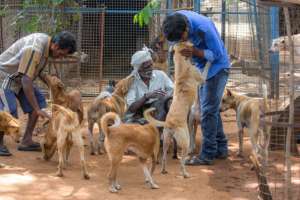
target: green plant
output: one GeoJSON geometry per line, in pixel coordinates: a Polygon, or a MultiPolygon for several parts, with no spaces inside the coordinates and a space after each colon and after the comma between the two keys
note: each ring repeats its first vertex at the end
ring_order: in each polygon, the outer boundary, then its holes
{"type": "Polygon", "coordinates": [[[24,0],[22,4],[22,8],[17,14],[12,24],[10,25],[15,25],[18,29],[27,33],[31,33],[39,31],[42,31],[47,33],[52,34],[56,33],[67,27],[69,27],[75,22],[79,20],[79,12],[66,15],[62,10],[66,7],[72,7],[79,8],[79,5],[73,0],[24,0]]]}
{"type": "Polygon", "coordinates": [[[149,24],[150,20],[153,16],[153,14],[156,10],[160,9],[161,3],[161,1],[159,0],[151,0],[142,10],[135,15],[133,21],[136,25],[137,22],[141,28],[142,27],[149,24]]]}

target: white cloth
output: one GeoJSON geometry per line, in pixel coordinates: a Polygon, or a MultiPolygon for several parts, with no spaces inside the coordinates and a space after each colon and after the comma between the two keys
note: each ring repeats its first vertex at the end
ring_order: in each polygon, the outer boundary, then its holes
{"type": "Polygon", "coordinates": [[[145,45],[144,48],[142,50],[138,51],[135,53],[133,55],[131,59],[131,64],[134,68],[134,71],[137,71],[140,66],[145,62],[150,61],[148,60],[152,60],[151,53],[152,50],[148,48],[145,45]]]}
{"type": "MultiPolygon", "coordinates": [[[[173,83],[169,77],[162,71],[158,70],[153,70],[151,79],[150,80],[149,87],[147,87],[147,86],[140,77],[138,73],[134,74],[134,80],[127,94],[126,99],[127,106],[129,106],[133,103],[137,101],[138,99],[142,98],[145,93],[152,92],[152,91],[160,89],[168,93],[172,92],[173,90],[173,83]]],[[[151,100],[149,100],[150,104],[151,100]]],[[[154,100],[153,98],[152,101],[154,100]]]]}

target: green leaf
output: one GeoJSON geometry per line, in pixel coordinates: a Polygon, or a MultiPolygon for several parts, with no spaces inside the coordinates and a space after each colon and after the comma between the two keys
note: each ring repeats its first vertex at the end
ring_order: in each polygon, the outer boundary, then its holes
{"type": "Polygon", "coordinates": [[[138,18],[139,26],[142,27],[143,27],[144,22],[143,24],[144,20],[143,19],[143,12],[141,12],[140,14],[139,12],[138,18]]]}
{"type": "Polygon", "coordinates": [[[52,2],[55,6],[59,5],[65,1],[63,0],[52,0],[52,2]]]}
{"type": "Polygon", "coordinates": [[[134,18],[133,20],[134,24],[138,23],[138,15],[140,14],[136,14],[135,13],[134,18]]]}

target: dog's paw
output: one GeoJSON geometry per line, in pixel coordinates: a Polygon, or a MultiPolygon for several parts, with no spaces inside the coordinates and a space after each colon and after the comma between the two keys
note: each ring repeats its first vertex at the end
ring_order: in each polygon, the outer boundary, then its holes
{"type": "Polygon", "coordinates": [[[189,173],[185,172],[183,175],[184,178],[190,178],[190,177],[189,173]]]}
{"type": "Polygon", "coordinates": [[[172,159],[177,160],[179,159],[177,155],[178,154],[174,154],[172,157],[172,159]]]}
{"type": "Polygon", "coordinates": [[[151,186],[151,189],[159,189],[159,186],[157,184],[153,183],[151,186]]]}
{"type": "Polygon", "coordinates": [[[91,179],[90,178],[90,175],[87,173],[83,175],[83,178],[87,180],[91,179]]]}
{"type": "Polygon", "coordinates": [[[164,169],[160,172],[163,174],[168,174],[168,172],[164,169]]]}
{"type": "Polygon", "coordinates": [[[57,172],[56,175],[58,177],[63,177],[64,176],[62,172],[57,172]]]}
{"type": "Polygon", "coordinates": [[[110,192],[113,193],[117,193],[119,191],[113,186],[112,185],[109,189],[110,192]]]}
{"type": "Polygon", "coordinates": [[[122,189],[120,184],[116,183],[115,185],[115,189],[120,190],[122,189]]]}

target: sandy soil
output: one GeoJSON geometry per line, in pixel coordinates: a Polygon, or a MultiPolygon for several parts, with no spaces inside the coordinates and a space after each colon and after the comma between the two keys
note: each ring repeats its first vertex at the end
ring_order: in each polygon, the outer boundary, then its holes
{"type": "MultiPolygon", "coordinates": [[[[224,118],[224,127],[229,140],[230,157],[226,160],[217,160],[213,166],[189,166],[188,170],[192,177],[188,179],[184,179],[179,176],[179,161],[169,157],[167,168],[169,172],[167,175],[160,174],[160,164],[154,174],[154,178],[161,189],[151,190],[144,183],[143,172],[136,159],[131,156],[125,156],[118,175],[122,190],[117,194],[111,194],[108,190],[107,174],[109,169],[109,163],[106,155],[100,155],[94,156],[88,155],[89,149],[86,145],[86,152],[88,164],[88,168],[91,176],[91,180],[83,180],[81,176],[77,149],[72,149],[71,154],[70,164],[64,172],[65,177],[61,178],[54,176],[57,165],[57,156],[48,162],[41,159],[41,153],[37,152],[21,152],[16,150],[16,145],[8,136],[6,139],[8,145],[14,156],[5,158],[1,157],[0,162],[5,164],[4,168],[0,168],[0,200],[15,200],[20,199],[24,200],[47,199],[51,200],[66,199],[94,200],[95,199],[155,199],[190,200],[194,199],[217,200],[221,199],[225,200],[229,199],[238,200],[256,199],[257,195],[257,183],[255,172],[250,170],[251,166],[248,156],[250,151],[249,138],[245,136],[245,158],[241,159],[236,156],[237,148],[237,130],[233,114],[228,114],[230,115],[224,118]]],[[[198,147],[200,139],[198,133],[198,147]]],[[[34,137],[38,141],[40,136],[34,137]]]]}

